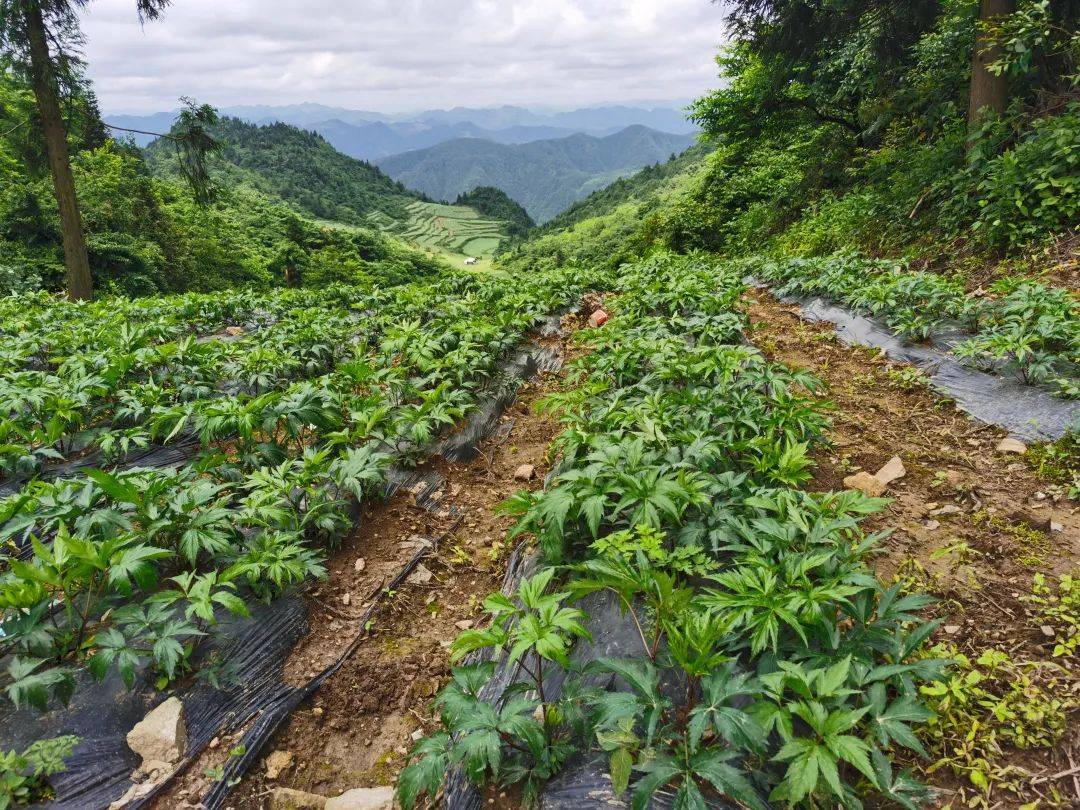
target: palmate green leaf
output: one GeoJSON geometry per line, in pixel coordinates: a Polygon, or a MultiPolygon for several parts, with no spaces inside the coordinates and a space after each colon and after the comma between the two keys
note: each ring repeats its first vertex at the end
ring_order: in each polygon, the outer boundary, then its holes
{"type": "Polygon", "coordinates": [[[841,735],[826,740],[829,748],[837,757],[856,767],[872,784],[877,785],[877,778],[870,761],[870,746],[860,738],[850,735],[841,735]]]}
{"type": "Polygon", "coordinates": [[[765,810],[766,806],[746,776],[743,766],[733,766],[727,763],[738,758],[737,752],[727,750],[707,749],[696,754],[691,760],[690,771],[705,780],[722,795],[729,797],[754,810],[765,810]]]}
{"type": "Polygon", "coordinates": [[[17,709],[29,705],[43,712],[47,710],[50,696],[54,697],[63,704],[67,704],[75,688],[75,680],[72,672],[69,668],[61,666],[46,667],[44,660],[17,656],[13,656],[8,665],[7,671],[11,681],[6,688],[6,692],[17,709]]]}
{"type": "Polygon", "coordinates": [[[666,755],[661,755],[642,764],[637,769],[643,774],[635,785],[632,797],[631,810],[646,810],[654,793],[659,789],[673,780],[682,773],[681,767],[670,757],[666,755]]]}
{"type": "Polygon", "coordinates": [[[104,680],[110,667],[115,663],[125,685],[129,690],[134,687],[136,671],[140,661],[138,653],[129,646],[124,634],[115,628],[111,628],[95,637],[94,642],[97,649],[88,661],[88,668],[92,676],[99,681],[104,680]]]}
{"type": "Polygon", "coordinates": [[[143,590],[152,588],[156,580],[153,562],[171,557],[171,553],[165,549],[142,544],[125,548],[111,559],[108,575],[108,582],[126,593],[130,593],[133,579],[143,590]]]}
{"type": "Polygon", "coordinates": [[[925,757],[928,755],[923,745],[908,724],[922,724],[933,718],[935,714],[912,697],[903,696],[886,705],[886,689],[884,683],[876,683],[869,689],[870,705],[870,715],[873,727],[879,743],[884,747],[895,743],[910,749],[925,757]]]}
{"type": "Polygon", "coordinates": [[[473,783],[482,783],[488,772],[497,779],[502,757],[502,743],[498,732],[492,726],[469,731],[461,735],[455,742],[451,751],[451,760],[462,765],[473,783]]]}
{"type": "Polygon", "coordinates": [[[729,666],[702,679],[702,701],[692,709],[688,726],[689,739],[691,748],[697,748],[707,730],[713,730],[729,744],[743,750],[760,751],[765,745],[765,731],[754,717],[746,712],[728,705],[734,698],[752,696],[755,692],[746,675],[733,676],[729,666]]]}
{"type": "Polygon", "coordinates": [[[771,801],[784,800],[791,804],[796,804],[816,789],[819,775],[819,763],[818,752],[819,748],[825,751],[825,756],[830,756],[827,750],[817,745],[814,741],[805,739],[793,739],[786,743],[774,757],[774,761],[787,762],[787,770],[782,781],[774,790],[770,796],[771,801]]]}
{"type": "Polygon", "coordinates": [[[398,800],[403,810],[412,810],[418,797],[425,794],[433,798],[438,792],[446,773],[449,762],[450,735],[441,732],[420,740],[410,755],[410,762],[402,771],[398,779],[396,790],[398,800]]]}

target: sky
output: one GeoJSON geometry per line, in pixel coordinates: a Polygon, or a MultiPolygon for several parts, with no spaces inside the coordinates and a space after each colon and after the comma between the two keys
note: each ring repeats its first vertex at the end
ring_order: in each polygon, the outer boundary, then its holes
{"type": "Polygon", "coordinates": [[[162,19],[139,27],[134,0],[93,0],[83,13],[84,53],[103,111],[143,113],[173,109],[181,95],[219,106],[316,102],[339,107],[395,113],[432,108],[510,104],[567,108],[603,103],[693,99],[717,84],[714,57],[724,35],[721,7],[709,0],[175,0],[162,19]]]}

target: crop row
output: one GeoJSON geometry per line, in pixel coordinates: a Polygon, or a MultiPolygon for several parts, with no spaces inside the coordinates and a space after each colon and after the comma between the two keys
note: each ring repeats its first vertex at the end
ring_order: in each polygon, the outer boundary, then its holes
{"type": "Polygon", "coordinates": [[[72,410],[87,414],[42,450],[82,452],[106,435],[168,443],[186,431],[198,438],[199,453],[184,467],[91,469],[77,477],[31,480],[16,494],[0,500],[0,535],[11,553],[0,581],[0,656],[6,657],[5,690],[16,705],[45,706],[70,697],[80,667],[101,678],[115,667],[130,686],[148,666],[161,686],[190,671],[195,651],[225,613],[247,615],[250,599],[272,599],[288,586],[322,571],[321,554],[353,526],[357,500],[384,491],[388,467],[419,461],[434,436],[472,409],[504,357],[544,315],[579,296],[582,288],[566,274],[507,285],[450,272],[443,276],[385,290],[336,287],[313,293],[284,292],[252,300],[240,292],[205,301],[187,296],[153,302],[106,302],[83,309],[50,299],[24,300],[27,321],[40,324],[37,340],[49,350],[24,353],[23,362],[45,363],[47,372],[5,371],[0,384],[19,387],[25,374],[49,374],[60,391],[52,401],[17,409],[7,397],[9,423],[56,420],[59,396],[89,392],[72,410]],[[173,312],[209,307],[200,327],[213,332],[241,312],[264,321],[266,327],[231,342],[220,338],[198,341],[173,312]],[[51,314],[72,326],[72,337],[61,338],[45,330],[51,314]],[[106,322],[95,332],[92,322],[99,314],[106,322]]]}
{"type": "Polygon", "coordinates": [[[615,793],[632,792],[632,807],[645,808],[657,790],[673,790],[675,809],[703,808],[707,798],[725,798],[755,809],[771,804],[856,807],[874,794],[913,809],[928,793],[905,772],[895,772],[892,758],[923,752],[916,729],[932,715],[920,702],[919,684],[939,677],[942,665],[919,651],[936,625],[920,621],[928,599],[880,584],[866,562],[884,535],[863,533],[859,521],[885,503],[855,492],[809,493],[799,488],[811,477],[811,452],[827,426],[814,377],[769,362],[743,339],[741,270],[690,257],[661,255],[619,271],[609,298],[612,320],[583,338],[592,352],[576,362],[568,391],[551,396],[543,407],[560,414],[564,430],[553,446],[559,460],[544,491],[513,496],[502,508],[517,518],[510,535],[532,535],[547,565],[510,595],[492,594],[484,604],[491,619],[454,641],[452,682],[436,698],[444,729],[418,743],[398,783],[398,797],[407,809],[424,793],[434,799],[451,767],[486,789],[519,785],[529,803],[575,754],[606,756],[615,793]],[[640,642],[631,656],[590,660],[574,647],[588,644],[594,627],[584,608],[600,592],[616,598],[640,642]],[[512,668],[513,684],[502,696],[485,692],[499,665],[512,668]]]}
{"type": "Polygon", "coordinates": [[[759,279],[778,285],[779,294],[818,295],[841,302],[859,312],[882,318],[896,333],[921,340],[945,328],[961,327],[972,334],[951,348],[958,358],[979,367],[1014,374],[1026,383],[1051,383],[1063,397],[1080,397],[1080,300],[1071,292],[1022,278],[1005,278],[992,285],[985,295],[969,295],[961,281],[929,272],[909,272],[891,261],[862,259],[851,255],[820,258],[776,260],[756,258],[747,262],[748,269],[759,279]]]}
{"type": "Polygon", "coordinates": [[[473,250],[478,253],[491,252],[502,241],[504,235],[499,223],[476,216],[469,216],[470,212],[460,207],[418,203],[409,208],[413,219],[404,235],[411,240],[427,247],[444,249],[459,253],[465,253],[472,242],[486,249],[481,250],[473,243],[473,250]]]}

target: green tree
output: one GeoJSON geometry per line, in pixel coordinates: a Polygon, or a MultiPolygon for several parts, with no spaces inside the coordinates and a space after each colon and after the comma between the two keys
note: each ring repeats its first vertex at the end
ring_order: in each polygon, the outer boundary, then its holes
{"type": "MultiPolygon", "coordinates": [[[[68,293],[71,300],[89,300],[93,293],[89,260],[68,149],[67,131],[60,104],[63,89],[71,84],[74,60],[70,52],[79,42],[79,32],[76,11],[90,0],[0,0],[0,49],[27,67],[35,99],[61,220],[68,293]]],[[[136,9],[140,20],[157,19],[170,0],[136,0],[136,9]]]]}

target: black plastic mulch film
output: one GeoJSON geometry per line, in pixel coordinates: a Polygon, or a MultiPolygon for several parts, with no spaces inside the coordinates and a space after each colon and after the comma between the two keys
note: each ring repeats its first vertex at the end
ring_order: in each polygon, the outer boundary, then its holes
{"type": "MultiPolygon", "coordinates": [[[[846,344],[880,348],[889,358],[915,365],[926,373],[933,388],[955,400],[959,408],[978,421],[1002,427],[1015,437],[1030,441],[1059,440],[1068,430],[1080,428],[1080,403],[1055,396],[1051,391],[1007,377],[978,370],[962,364],[949,353],[952,347],[970,335],[959,331],[942,333],[932,336],[929,346],[906,342],[878,320],[856,314],[818,297],[779,296],[781,301],[799,305],[803,319],[815,322],[827,322],[835,326],[838,338],[846,344]]],[[[766,286],[753,279],[747,279],[756,286],[766,286]]]]}
{"type": "MultiPolygon", "coordinates": [[[[617,597],[609,592],[599,592],[583,599],[578,605],[588,617],[584,624],[592,636],[592,642],[580,641],[575,644],[570,656],[576,670],[600,658],[629,658],[640,654],[641,640],[632,618],[622,609],[617,597]]],[[[543,810],[574,810],[585,807],[629,807],[629,796],[618,796],[613,792],[606,759],[594,751],[574,756],[561,771],[542,788],[540,805],[543,810]]],[[[450,775],[443,803],[447,810],[482,810],[486,799],[469,781],[460,769],[453,769],[450,775]]],[[[510,560],[502,591],[508,597],[514,593],[522,579],[534,573],[538,559],[536,555],[525,553],[523,544],[518,546],[510,560]]],[[[495,674],[482,690],[480,695],[486,700],[498,703],[505,699],[508,687],[522,676],[520,668],[505,666],[505,653],[497,662],[495,674]]],[[[545,693],[549,700],[559,700],[565,683],[565,672],[557,667],[545,673],[545,693]]],[[[594,675],[587,678],[590,686],[615,690],[626,688],[620,679],[612,675],[594,675]]],[[[664,808],[672,806],[674,791],[662,789],[651,799],[650,808],[664,808]]],[[[720,810],[734,810],[734,806],[712,798],[706,806],[720,810]]],[[[662,688],[673,696],[682,688],[677,682],[662,683],[662,688]]],[[[474,654],[469,661],[484,660],[474,654]]]]}
{"type": "MultiPolygon", "coordinates": [[[[237,780],[258,762],[262,749],[282,723],[348,660],[366,637],[362,630],[338,659],[301,687],[289,686],[283,679],[284,665],[299,640],[310,631],[303,586],[267,605],[253,605],[251,619],[223,619],[219,636],[199,652],[199,659],[213,655],[222,674],[219,689],[202,680],[176,696],[183,701],[187,731],[186,754],[170,776],[150,793],[126,805],[133,809],[148,807],[217,738],[247,728],[238,744],[245,752],[227,761],[222,779],[214,782],[201,801],[206,810],[221,808],[237,780]]],[[[71,704],[42,714],[33,709],[13,710],[8,703],[0,713],[0,750],[21,749],[38,739],[74,734],[81,739],[63,772],[50,779],[57,795],[46,806],[51,810],[102,810],[128,792],[140,758],[127,747],[125,734],[167,695],[156,690],[144,672],[137,674],[135,689],[128,690],[115,672],[99,684],[81,670],[71,704]]],[[[433,447],[432,454],[457,464],[476,458],[481,443],[509,427],[500,415],[512,403],[521,384],[542,371],[559,371],[563,362],[557,352],[534,341],[505,360],[463,425],[433,447]]],[[[394,468],[390,473],[384,496],[388,499],[401,490],[413,493],[416,504],[429,512],[443,509],[446,481],[437,471],[394,468]]],[[[173,466],[189,461],[198,451],[198,440],[185,437],[178,444],[136,451],[123,460],[122,468],[173,466]]],[[[368,596],[369,607],[355,625],[362,629],[378,609],[386,590],[400,586],[421,561],[435,551],[442,540],[458,529],[459,517],[442,538],[428,539],[390,582],[368,596]]],[[[45,477],[66,477],[94,464],[92,457],[67,465],[56,465],[45,477]]],[[[541,338],[558,334],[560,316],[552,316],[538,329],[541,338]]],[[[17,490],[23,482],[8,482],[0,496],[17,490]]],[[[448,509],[447,516],[456,517],[456,509],[448,509]]]]}

